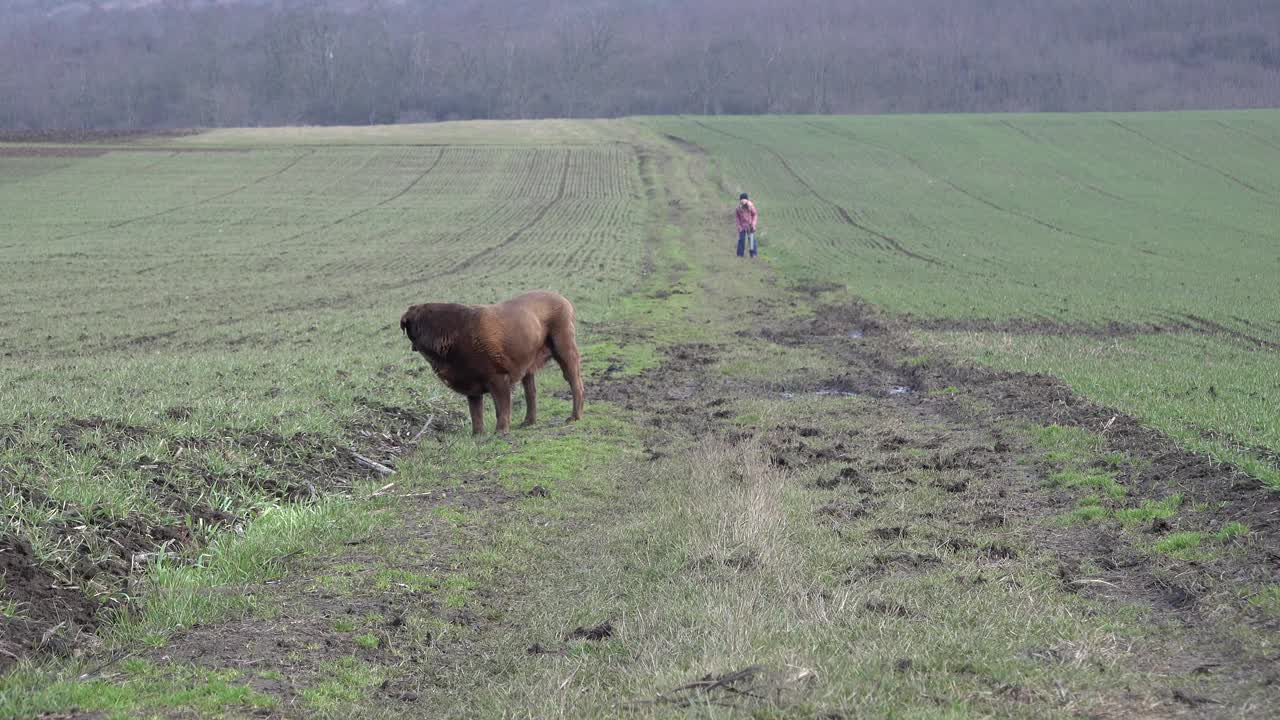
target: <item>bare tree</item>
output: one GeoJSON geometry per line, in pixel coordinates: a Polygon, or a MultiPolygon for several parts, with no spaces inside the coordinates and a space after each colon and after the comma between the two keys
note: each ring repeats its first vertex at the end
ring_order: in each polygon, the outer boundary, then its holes
{"type": "Polygon", "coordinates": [[[72,6],[71,0],[13,0],[0,27],[0,123],[7,127],[165,127],[191,125],[394,122],[398,120],[491,117],[600,116],[645,113],[787,113],[1114,110],[1280,106],[1280,3],[1269,0],[1131,0],[790,0],[650,0],[644,4],[619,0],[438,0],[428,4],[382,0],[299,0],[129,4],[72,6]]]}

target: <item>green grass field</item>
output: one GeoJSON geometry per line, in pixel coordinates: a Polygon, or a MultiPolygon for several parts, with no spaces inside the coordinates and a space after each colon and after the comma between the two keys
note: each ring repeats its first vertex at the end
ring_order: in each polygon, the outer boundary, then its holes
{"type": "Polygon", "coordinates": [[[854,370],[883,385],[897,376],[834,345],[768,343],[760,334],[807,327],[821,303],[863,299],[918,346],[899,366],[943,360],[1049,374],[1211,456],[1280,488],[1280,258],[1275,255],[1280,179],[1280,111],[1148,115],[689,118],[227,130],[113,146],[0,146],[0,542],[5,573],[0,714],[217,715],[279,710],[287,716],[514,714],[520,716],[722,717],[740,695],[664,696],[699,676],[768,665],[758,717],[901,713],[905,717],[1040,717],[1186,707],[1174,691],[1233,692],[1231,709],[1246,718],[1276,699],[1266,683],[1190,672],[1211,653],[1255,669],[1276,647],[1258,623],[1274,621],[1277,585],[1258,563],[1271,537],[1223,512],[1229,502],[1166,489],[1144,475],[1153,458],[1103,450],[1101,430],[1019,425],[962,385],[899,398],[814,396],[854,370]],[[587,420],[566,429],[559,373],[541,375],[544,425],[503,439],[469,439],[463,401],[443,390],[397,330],[400,312],[414,301],[492,302],[533,286],[560,289],[576,303],[589,386],[587,420]],[[762,210],[761,264],[732,259],[732,205],[744,189],[762,210]],[[1190,632],[1163,614],[1167,587],[1190,588],[1205,609],[1190,632]],[[618,632],[603,642],[567,640],[566,632],[611,619],[618,632]],[[1130,565],[1068,555],[1094,544],[1120,547],[1130,565]],[[387,479],[356,465],[353,451],[398,469],[387,479]],[[35,647],[82,650],[17,662],[35,647]]]}
{"type": "Polygon", "coordinates": [[[202,151],[198,143],[81,154],[47,147],[44,158],[0,158],[0,174],[21,176],[0,186],[1,230],[0,301],[8,310],[0,321],[0,456],[7,534],[24,539],[53,582],[82,590],[108,609],[131,603],[125,578],[154,543],[210,539],[210,525],[253,518],[283,502],[354,489],[351,449],[373,454],[404,441],[433,414],[438,394],[399,337],[398,316],[410,303],[437,300],[490,302],[531,286],[550,285],[575,298],[585,323],[605,321],[620,300],[618,291],[637,282],[645,252],[643,182],[633,150],[617,142],[580,143],[576,133],[553,142],[498,146],[483,124],[443,146],[294,146],[202,151]]]}

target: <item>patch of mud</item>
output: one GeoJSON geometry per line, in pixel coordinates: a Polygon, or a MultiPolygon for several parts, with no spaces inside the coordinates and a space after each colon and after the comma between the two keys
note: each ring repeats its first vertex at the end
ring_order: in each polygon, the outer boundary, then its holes
{"type": "Polygon", "coordinates": [[[890,574],[919,571],[923,569],[942,564],[942,559],[935,555],[913,552],[874,554],[870,561],[861,568],[853,568],[853,574],[859,574],[872,577],[890,574]]]}
{"type": "Polygon", "coordinates": [[[565,640],[577,640],[598,641],[606,639],[613,636],[614,632],[614,628],[611,622],[606,621],[595,626],[588,627],[584,626],[579,626],[565,635],[565,640]]]}
{"type": "Polygon", "coordinates": [[[1280,343],[1195,315],[1186,313],[1165,315],[1163,322],[1127,323],[1112,321],[1097,324],[1067,323],[1045,316],[997,320],[980,318],[921,318],[905,315],[895,321],[902,326],[920,330],[959,332],[994,333],[1013,335],[1033,335],[1062,337],[1117,338],[1163,334],[1191,334],[1215,337],[1237,342],[1245,346],[1269,350],[1280,350],[1280,343]]]}
{"type": "Polygon", "coordinates": [[[821,478],[816,481],[816,487],[827,490],[831,490],[842,486],[850,489],[855,492],[870,495],[876,494],[875,488],[871,480],[854,467],[847,466],[840,469],[835,475],[821,478]]]}
{"type": "Polygon", "coordinates": [[[820,517],[829,518],[841,522],[848,522],[868,515],[870,511],[869,504],[866,500],[856,504],[844,500],[834,500],[817,508],[814,513],[820,517]]]}
{"type": "Polygon", "coordinates": [[[922,318],[904,314],[897,322],[914,329],[934,331],[954,331],[1019,335],[1039,335],[1069,337],[1115,338],[1149,334],[1159,334],[1184,331],[1185,327],[1175,323],[1121,323],[1113,321],[1095,325],[1065,323],[1047,316],[1039,316],[1032,318],[991,319],[979,318],[922,318]]]}
{"type": "MultiPolygon", "coordinates": [[[[998,371],[934,360],[924,363],[908,362],[920,353],[905,329],[920,327],[916,321],[899,322],[882,318],[862,304],[820,309],[808,325],[792,325],[760,336],[821,349],[843,359],[845,385],[862,388],[901,386],[921,391],[899,395],[895,401],[955,425],[970,428],[989,439],[958,443],[952,441],[904,455],[911,443],[890,436],[880,439],[881,456],[865,455],[861,467],[868,472],[895,472],[921,468],[940,473],[940,489],[1001,507],[999,512],[985,511],[972,521],[974,529],[999,528],[1014,519],[1040,528],[1035,542],[1060,556],[1066,587],[1087,595],[1142,603],[1154,609],[1182,612],[1196,608],[1186,581],[1171,593],[1158,578],[1164,572],[1146,555],[1122,548],[1126,545],[1107,535],[1106,524],[1082,524],[1066,528],[1054,523],[1037,525],[1039,519],[1056,516],[1073,508],[1074,497],[1045,488],[1042,482],[1008,475],[1017,461],[1012,443],[1002,440],[1001,424],[1014,420],[1039,425],[1059,424],[1103,434],[1107,452],[1119,452],[1135,459],[1133,470],[1121,478],[1134,505],[1182,492],[1186,503],[1203,503],[1219,509],[1209,514],[1181,513],[1177,529],[1211,532],[1225,522],[1238,521],[1251,528],[1250,542],[1183,569],[1184,578],[1204,577],[1204,584],[1275,584],[1280,576],[1280,496],[1234,468],[1182,448],[1174,440],[1124,414],[1084,399],[1053,377],[998,371]],[[960,388],[966,402],[922,392],[945,387],[960,388]],[[864,341],[852,342],[846,337],[850,327],[875,329],[864,341]],[[977,476],[1005,472],[1005,481],[974,484],[977,476]],[[1077,578],[1073,567],[1102,567],[1101,574],[1077,578]],[[975,402],[991,408],[989,414],[975,413],[975,402]]],[[[1155,331],[1179,331],[1175,326],[1112,326],[1088,331],[1119,335],[1155,331]]],[[[1042,323],[1024,325],[1028,332],[1079,332],[1042,323]]]]}
{"type": "MultiPolygon", "coordinates": [[[[1019,555],[1018,551],[1008,545],[1000,544],[991,544],[982,548],[979,552],[980,556],[993,561],[1008,560],[1017,559],[1019,555]]],[[[1004,524],[1002,519],[1000,524],[1004,524]]]]}
{"type": "Polygon", "coordinates": [[[93,444],[100,443],[111,450],[118,451],[126,446],[137,442],[147,435],[147,429],[97,417],[82,419],[74,418],[66,421],[55,428],[52,435],[54,440],[68,450],[81,451],[93,444]]]}
{"type": "MultiPolygon", "coordinates": [[[[709,396],[703,392],[707,384],[703,378],[707,368],[719,359],[719,347],[701,343],[685,343],[663,348],[664,360],[660,366],[648,369],[636,375],[623,377],[607,374],[596,379],[588,390],[589,397],[618,404],[629,410],[650,409],[655,402],[661,402],[670,412],[651,416],[647,422],[652,428],[667,425],[679,427],[695,435],[722,428],[724,421],[734,414],[725,407],[724,393],[719,389],[709,396]]],[[[655,457],[662,453],[655,451],[655,457]]]]}
{"type": "Polygon", "coordinates": [[[874,528],[869,533],[874,537],[881,540],[895,541],[904,539],[910,536],[910,529],[900,526],[886,527],[874,528]]]}
{"type": "Polygon", "coordinates": [[[849,449],[842,441],[831,444],[817,442],[801,437],[795,437],[775,431],[765,435],[764,446],[769,463],[775,467],[798,468],[831,462],[838,462],[849,458],[849,449]]]}
{"type": "Polygon", "coordinates": [[[16,605],[17,614],[0,616],[0,674],[5,673],[20,657],[41,652],[60,654],[68,653],[81,631],[91,631],[96,623],[97,603],[78,587],[66,584],[43,567],[36,559],[29,542],[11,535],[0,540],[0,575],[3,579],[3,599],[16,605]]]}

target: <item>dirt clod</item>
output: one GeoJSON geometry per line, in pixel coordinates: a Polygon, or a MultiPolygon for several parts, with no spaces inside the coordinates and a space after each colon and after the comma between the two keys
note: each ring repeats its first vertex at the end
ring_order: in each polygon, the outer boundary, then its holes
{"type": "Polygon", "coordinates": [[[598,625],[590,627],[580,626],[576,628],[565,636],[565,640],[574,640],[579,639],[591,641],[598,641],[611,637],[614,632],[614,627],[610,621],[606,621],[598,625]]]}
{"type": "Polygon", "coordinates": [[[875,528],[870,533],[877,538],[885,540],[897,540],[904,539],[910,535],[909,529],[905,527],[897,526],[893,527],[887,527],[875,528]]]}
{"type": "Polygon", "coordinates": [[[821,506],[815,510],[816,515],[829,517],[840,521],[847,522],[868,515],[869,509],[866,504],[853,505],[845,501],[837,500],[821,506]]]}
{"type": "Polygon", "coordinates": [[[991,560],[999,560],[1016,559],[1019,553],[1014,549],[1006,545],[998,544],[993,544],[985,547],[981,550],[979,554],[984,557],[991,560]]]}

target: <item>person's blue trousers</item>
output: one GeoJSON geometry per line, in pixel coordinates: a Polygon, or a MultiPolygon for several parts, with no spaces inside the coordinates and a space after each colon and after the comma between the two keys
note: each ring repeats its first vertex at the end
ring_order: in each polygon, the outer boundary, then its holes
{"type": "Polygon", "coordinates": [[[739,231],[737,250],[737,256],[742,257],[744,253],[745,246],[749,245],[750,257],[757,257],[757,250],[756,235],[754,231],[739,231]]]}

